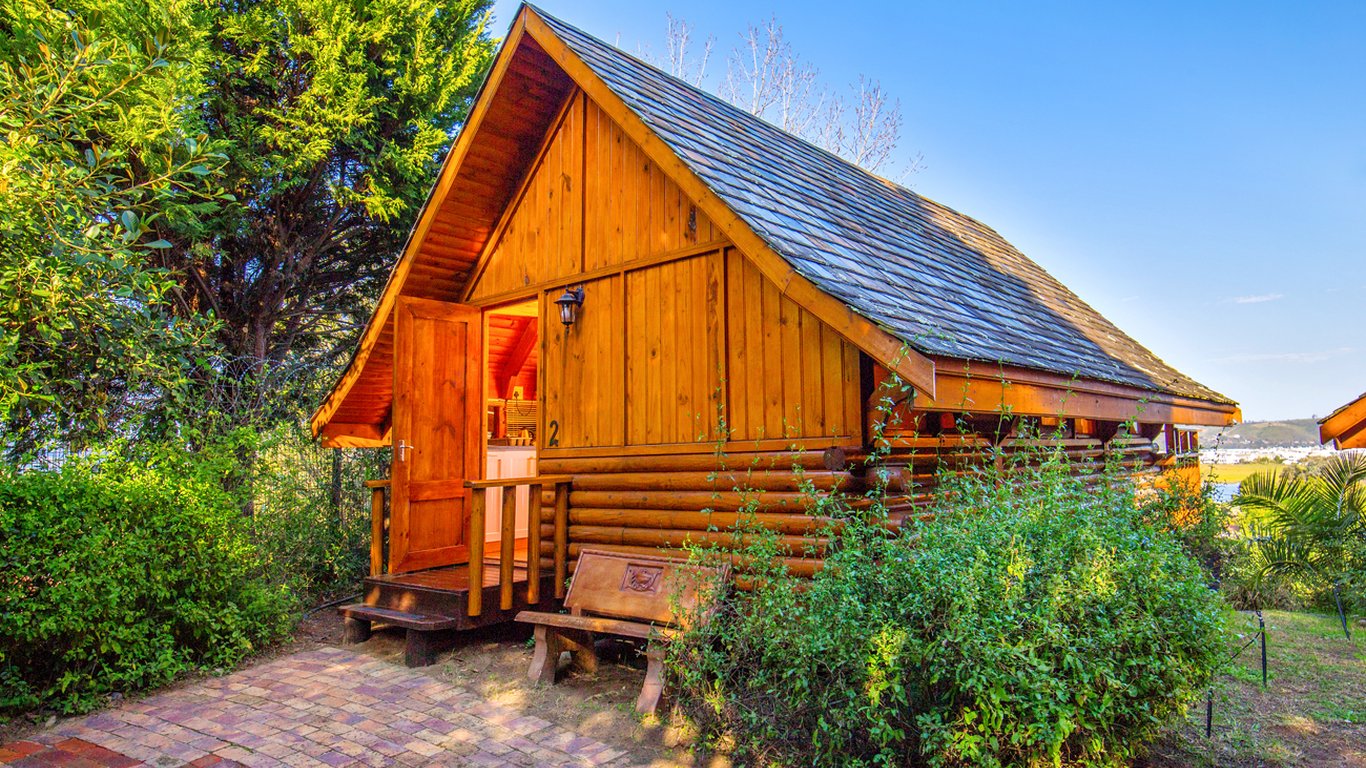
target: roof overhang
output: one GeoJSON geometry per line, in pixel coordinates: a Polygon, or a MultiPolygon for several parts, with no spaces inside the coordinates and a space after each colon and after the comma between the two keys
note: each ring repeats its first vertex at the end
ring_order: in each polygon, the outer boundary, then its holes
{"type": "Polygon", "coordinates": [[[475,99],[469,115],[443,163],[439,176],[422,208],[349,363],[309,421],[313,434],[329,447],[376,447],[388,444],[392,400],[393,306],[400,295],[451,301],[458,300],[491,241],[498,220],[530,170],[546,130],[573,89],[573,83],[526,32],[526,9],[514,21],[475,99]]]}
{"type": "Polygon", "coordinates": [[[1339,408],[1319,422],[1320,439],[1322,443],[1332,442],[1335,448],[1341,450],[1366,448],[1366,392],[1361,396],[1339,408]]]}
{"type": "Polygon", "coordinates": [[[1107,382],[1064,376],[1054,373],[997,364],[935,358],[938,398],[917,394],[913,404],[917,409],[961,412],[990,412],[1026,416],[1084,418],[1110,421],[1207,426],[1224,426],[1242,421],[1241,410],[1235,405],[1201,400],[1107,382]]]}

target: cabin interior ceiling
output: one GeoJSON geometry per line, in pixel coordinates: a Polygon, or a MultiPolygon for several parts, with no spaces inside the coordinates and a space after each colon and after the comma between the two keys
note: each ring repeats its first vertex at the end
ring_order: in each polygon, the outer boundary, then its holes
{"type": "Polygon", "coordinates": [[[522,399],[535,400],[537,392],[537,369],[540,352],[536,303],[533,301],[488,312],[486,316],[487,398],[512,399],[514,387],[522,387],[522,399]]]}

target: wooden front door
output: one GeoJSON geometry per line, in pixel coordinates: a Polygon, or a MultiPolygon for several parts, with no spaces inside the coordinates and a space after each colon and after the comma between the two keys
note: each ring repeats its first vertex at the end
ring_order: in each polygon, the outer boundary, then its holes
{"type": "Polygon", "coordinates": [[[391,499],[390,560],[392,572],[409,571],[463,562],[467,559],[467,524],[472,491],[464,487],[465,480],[479,480],[483,397],[482,387],[481,312],[475,307],[438,301],[400,297],[395,306],[394,389],[392,443],[394,447],[391,499]]]}

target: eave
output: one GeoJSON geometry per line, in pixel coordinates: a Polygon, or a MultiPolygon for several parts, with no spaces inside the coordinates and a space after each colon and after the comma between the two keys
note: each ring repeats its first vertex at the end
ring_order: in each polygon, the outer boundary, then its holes
{"type": "Polygon", "coordinates": [[[1366,393],[1353,400],[1318,422],[1321,443],[1332,442],[1335,448],[1342,450],[1366,448],[1366,393]]]}
{"type": "Polygon", "coordinates": [[[1241,410],[1237,405],[1194,399],[1110,382],[1070,377],[1054,373],[1003,365],[935,357],[938,399],[917,393],[914,401],[916,409],[976,413],[1006,413],[1023,416],[1083,418],[1125,422],[1203,426],[1224,426],[1241,421],[1241,410]]]}

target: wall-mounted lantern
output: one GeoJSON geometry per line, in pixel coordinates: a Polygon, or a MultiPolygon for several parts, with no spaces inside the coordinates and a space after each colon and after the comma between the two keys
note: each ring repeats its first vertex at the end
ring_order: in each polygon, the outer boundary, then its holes
{"type": "Polygon", "coordinates": [[[567,288],[564,294],[554,301],[559,307],[561,321],[566,328],[573,325],[577,319],[579,310],[584,300],[584,290],[582,286],[578,287],[567,288]]]}

